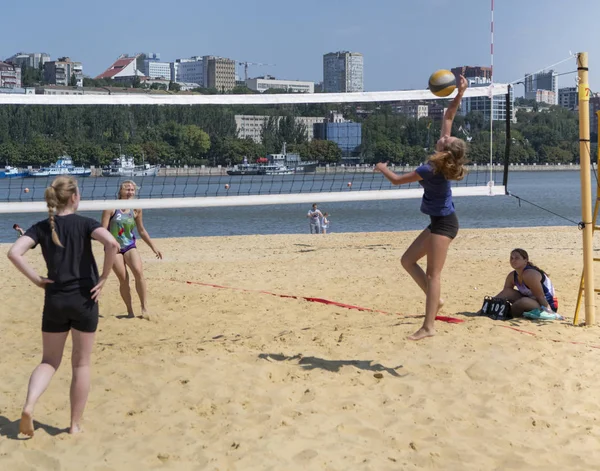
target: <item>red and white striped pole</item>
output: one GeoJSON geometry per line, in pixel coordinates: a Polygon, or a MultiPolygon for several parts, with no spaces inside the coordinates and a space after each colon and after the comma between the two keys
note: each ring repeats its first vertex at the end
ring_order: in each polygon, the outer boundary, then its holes
{"type": "Polygon", "coordinates": [[[490,23],[491,31],[490,52],[491,56],[490,77],[490,182],[493,182],[493,118],[494,106],[493,83],[494,52],[494,0],[491,0],[491,25],[490,23]]]}
{"type": "Polygon", "coordinates": [[[490,46],[491,62],[491,66],[490,77],[493,84],[493,76],[494,54],[494,0],[491,0],[491,39],[490,46]]]}

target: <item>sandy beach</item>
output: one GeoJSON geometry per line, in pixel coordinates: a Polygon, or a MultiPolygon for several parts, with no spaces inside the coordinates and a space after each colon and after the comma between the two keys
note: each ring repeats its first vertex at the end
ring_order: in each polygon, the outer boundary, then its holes
{"type": "MultiPolygon", "coordinates": [[[[5,257],[9,245],[0,245],[0,285],[4,294],[0,314],[0,470],[244,470],[562,470],[597,469],[600,462],[600,397],[597,393],[600,375],[600,329],[571,326],[582,265],[581,232],[572,228],[543,228],[506,230],[462,230],[450,249],[441,287],[446,302],[441,314],[465,321],[461,323],[437,322],[437,336],[417,343],[405,339],[421,325],[425,298],[401,267],[399,258],[417,232],[156,239],[165,259],[156,261],[147,245],[141,244],[152,310],[160,319],[156,322],[126,318],[116,278],[112,275],[100,300],[100,323],[93,360],[92,388],[83,423],[85,432],[74,437],[65,432],[69,422],[70,339],[62,365],[35,410],[35,437],[21,441],[16,432],[29,376],[41,357],[41,311],[44,293],[21,276],[5,257]],[[527,250],[532,260],[552,276],[565,322],[500,321],[474,316],[485,296],[500,292],[509,269],[509,251],[517,246],[527,250]],[[319,298],[375,310],[359,310],[302,299],[319,298]]],[[[43,275],[41,253],[38,248],[27,257],[43,275]]],[[[94,244],[99,266],[102,259],[101,245],[94,244]]]]}

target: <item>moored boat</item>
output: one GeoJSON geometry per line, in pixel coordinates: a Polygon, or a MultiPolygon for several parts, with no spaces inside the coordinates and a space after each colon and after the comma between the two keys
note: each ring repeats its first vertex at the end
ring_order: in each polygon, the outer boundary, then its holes
{"type": "Polygon", "coordinates": [[[110,165],[104,168],[101,174],[106,177],[130,177],[153,176],[157,175],[159,170],[159,166],[154,166],[147,163],[140,165],[136,165],[133,157],[122,155],[118,158],[115,158],[110,165]]]}
{"type": "Polygon", "coordinates": [[[53,164],[48,167],[43,167],[38,170],[33,170],[28,173],[28,176],[33,177],[49,177],[63,175],[68,175],[86,177],[91,175],[91,168],[80,167],[73,164],[71,157],[67,156],[63,156],[54,164],[53,164]]]}
{"type": "Polygon", "coordinates": [[[9,166],[6,166],[4,170],[0,170],[0,179],[9,178],[21,178],[27,176],[28,172],[24,170],[9,166]]]}

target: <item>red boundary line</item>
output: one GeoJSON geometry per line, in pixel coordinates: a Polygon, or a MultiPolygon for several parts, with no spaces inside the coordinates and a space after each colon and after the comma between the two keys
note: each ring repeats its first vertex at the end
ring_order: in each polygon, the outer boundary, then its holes
{"type": "MultiPolygon", "coordinates": [[[[251,292],[270,295],[283,298],[305,300],[305,301],[332,305],[348,309],[384,314],[389,315],[394,315],[411,318],[423,317],[418,315],[407,316],[397,313],[393,313],[385,311],[337,302],[321,298],[300,296],[274,293],[264,290],[260,290],[232,287],[208,283],[192,281],[184,281],[172,279],[170,281],[216,288],[221,289],[227,289],[245,292],[251,292]]],[[[571,341],[542,337],[533,332],[506,325],[499,326],[500,327],[508,329],[542,339],[549,340],[555,343],[569,343],[575,345],[582,345],[591,348],[600,349],[600,345],[592,345],[581,342],[571,341]]],[[[456,317],[436,316],[436,320],[449,323],[462,323],[465,321],[456,317]]]]}
{"type": "Polygon", "coordinates": [[[538,336],[536,333],[517,328],[510,326],[506,326],[498,326],[505,328],[513,330],[522,333],[530,335],[535,337],[544,339],[549,340],[555,343],[569,343],[575,345],[582,345],[587,347],[592,348],[600,349],[600,345],[587,344],[583,342],[570,341],[566,340],[555,339],[543,337],[538,336]]]}
{"type": "MultiPolygon", "coordinates": [[[[258,290],[225,286],[216,284],[191,281],[183,281],[172,279],[170,281],[180,282],[184,283],[210,287],[221,289],[228,289],[245,292],[252,292],[274,296],[283,298],[287,298],[303,300],[310,302],[332,305],[343,308],[389,315],[397,315],[405,317],[414,317],[412,318],[423,317],[418,315],[410,316],[404,316],[401,314],[388,312],[386,311],[369,308],[343,303],[322,298],[291,295],[274,293],[264,290],[258,290]]],[[[436,316],[436,320],[449,323],[461,323],[465,321],[458,318],[443,316],[436,316]]]]}

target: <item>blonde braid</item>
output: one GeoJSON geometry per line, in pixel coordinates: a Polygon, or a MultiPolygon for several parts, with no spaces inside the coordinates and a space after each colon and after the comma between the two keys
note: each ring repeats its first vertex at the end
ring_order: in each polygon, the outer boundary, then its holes
{"type": "Polygon", "coordinates": [[[73,196],[78,193],[77,180],[72,176],[57,176],[54,180],[51,185],[46,189],[44,194],[48,209],[49,215],[49,221],[52,233],[52,240],[57,245],[64,248],[57,234],[55,220],[55,216],[58,211],[68,206],[73,196]]]}
{"type": "Polygon", "coordinates": [[[54,217],[58,206],[58,201],[55,190],[54,186],[49,186],[45,191],[45,199],[47,203],[48,211],[49,215],[49,219],[52,235],[52,239],[55,244],[59,246],[64,248],[60,240],[56,231],[55,221],[54,217]]]}

